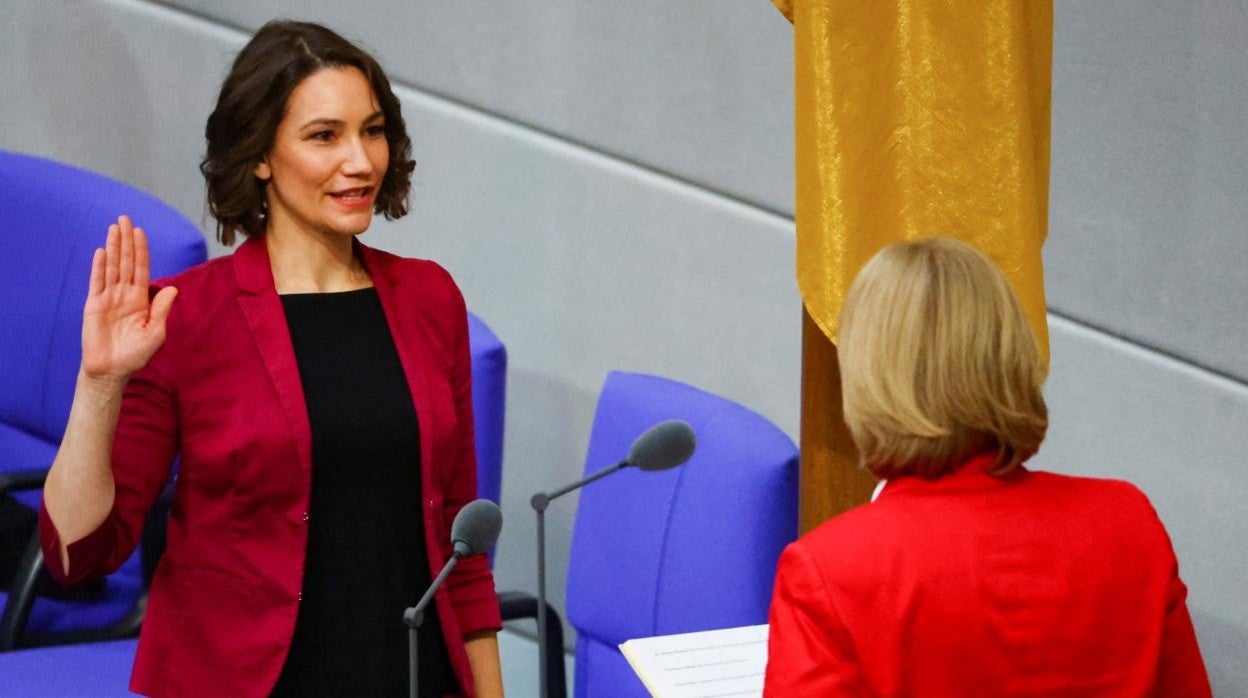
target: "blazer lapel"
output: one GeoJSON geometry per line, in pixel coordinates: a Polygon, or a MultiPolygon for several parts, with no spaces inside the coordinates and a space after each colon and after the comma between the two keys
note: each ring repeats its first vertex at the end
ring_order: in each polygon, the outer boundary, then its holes
{"type": "Polygon", "coordinates": [[[249,238],[231,255],[239,289],[238,302],[250,328],[253,338],[262,357],[273,386],[286,416],[294,440],[302,471],[310,478],[311,468],[311,430],[301,380],[283,308],[276,292],[266,246],[262,238],[249,238]]]}
{"type": "Polygon", "coordinates": [[[420,316],[420,308],[402,286],[395,259],[362,244],[356,240],[356,251],[374,284],[398,354],[415,408],[420,434],[422,489],[427,500],[434,492],[431,474],[434,466],[433,453],[435,426],[428,371],[433,359],[427,355],[428,337],[420,316]]]}

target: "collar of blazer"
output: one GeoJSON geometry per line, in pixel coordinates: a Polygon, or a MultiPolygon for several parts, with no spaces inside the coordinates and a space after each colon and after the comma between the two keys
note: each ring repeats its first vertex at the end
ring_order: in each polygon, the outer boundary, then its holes
{"type": "Polygon", "coordinates": [[[918,493],[953,493],[997,488],[1020,482],[1031,473],[1022,465],[1007,474],[998,476],[990,472],[996,463],[997,453],[992,451],[976,454],[970,457],[954,471],[934,480],[913,476],[906,476],[879,482],[872,496],[871,502],[907,491],[918,493]]]}

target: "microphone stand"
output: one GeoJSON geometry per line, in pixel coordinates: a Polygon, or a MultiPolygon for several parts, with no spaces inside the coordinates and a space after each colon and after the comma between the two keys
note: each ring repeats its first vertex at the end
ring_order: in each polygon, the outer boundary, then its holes
{"type": "Polygon", "coordinates": [[[566,486],[550,492],[538,492],[531,497],[530,504],[536,515],[538,570],[537,618],[538,628],[540,698],[548,698],[549,677],[548,672],[548,649],[545,642],[547,631],[545,532],[545,513],[551,501],[563,495],[581,488],[628,466],[628,461],[624,460],[566,486]]]}
{"type": "Polygon", "coordinates": [[[456,549],[452,556],[415,606],[408,608],[404,611],[403,618],[409,630],[409,692],[410,698],[418,698],[419,685],[418,678],[418,662],[419,630],[423,622],[425,609],[433,599],[435,593],[442,585],[464,553],[456,549]]]}

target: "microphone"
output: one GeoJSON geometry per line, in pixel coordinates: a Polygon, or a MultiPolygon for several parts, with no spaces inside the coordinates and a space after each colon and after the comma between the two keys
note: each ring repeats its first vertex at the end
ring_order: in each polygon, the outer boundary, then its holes
{"type": "Polygon", "coordinates": [[[404,610],[403,619],[409,629],[409,691],[411,698],[418,698],[418,631],[423,623],[424,611],[462,556],[484,552],[497,541],[502,525],[502,514],[498,506],[488,499],[477,499],[464,506],[457,514],[452,523],[451,539],[453,552],[451,557],[414,607],[404,610]]]}
{"type": "Polygon", "coordinates": [[[696,437],[690,425],[681,420],[668,420],[651,427],[633,442],[626,463],[647,471],[659,471],[673,468],[686,462],[693,454],[696,448],[696,437]]]}
{"type": "Polygon", "coordinates": [[[654,472],[671,469],[685,463],[696,451],[696,439],[694,431],[688,423],[680,420],[667,420],[652,426],[635,439],[626,458],[613,465],[551,492],[537,492],[531,498],[530,503],[535,512],[537,525],[538,601],[537,599],[540,678],[540,698],[548,698],[549,677],[548,673],[547,625],[545,535],[544,515],[551,501],[629,466],[643,471],[654,472]]]}
{"type": "Polygon", "coordinates": [[[477,499],[464,506],[453,520],[451,535],[454,558],[484,552],[497,541],[502,525],[502,514],[498,506],[488,499],[477,499]]]}
{"type": "Polygon", "coordinates": [[[667,420],[651,427],[634,440],[627,458],[584,478],[551,492],[540,492],[533,495],[530,503],[535,510],[544,511],[554,499],[629,466],[634,466],[644,471],[662,471],[681,465],[692,456],[696,448],[696,438],[692,427],[682,420],[667,420]]]}

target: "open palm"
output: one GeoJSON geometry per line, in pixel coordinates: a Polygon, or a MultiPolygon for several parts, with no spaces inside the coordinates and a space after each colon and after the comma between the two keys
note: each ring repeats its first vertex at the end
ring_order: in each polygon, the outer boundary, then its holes
{"type": "Polygon", "coordinates": [[[105,248],[97,249],[93,258],[88,296],[84,310],[82,334],[82,369],[89,377],[125,379],[144,366],[164,340],[166,321],[177,291],[166,287],[149,300],[150,260],[145,234],[124,215],[109,229],[105,248]]]}

